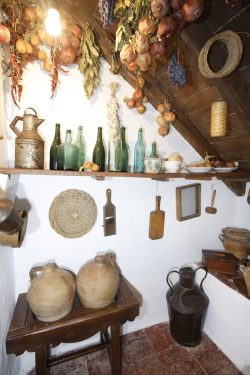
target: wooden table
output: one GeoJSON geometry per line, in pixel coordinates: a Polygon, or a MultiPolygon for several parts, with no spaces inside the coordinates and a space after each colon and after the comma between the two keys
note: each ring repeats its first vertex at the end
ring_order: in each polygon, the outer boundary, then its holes
{"type": "Polygon", "coordinates": [[[137,293],[125,278],[121,275],[121,281],[118,293],[115,302],[111,305],[102,309],[86,309],[82,307],[77,296],[76,298],[72,312],[62,319],[55,322],[47,323],[38,321],[28,306],[25,293],[20,294],[17,301],[12,320],[6,339],[6,350],[8,354],[12,353],[19,355],[26,351],[35,352],[36,372],[37,375],[44,375],[49,373],[49,367],[62,363],[70,359],[76,358],[103,348],[107,347],[111,363],[112,375],[119,375],[121,372],[121,357],[120,328],[125,322],[134,320],[139,314],[139,299],[137,293]],[[50,352],[51,347],[55,347],[61,343],[69,343],[81,341],[92,336],[100,331],[100,343],[90,346],[86,348],[69,352],[59,356],[52,356],[50,352]]]}

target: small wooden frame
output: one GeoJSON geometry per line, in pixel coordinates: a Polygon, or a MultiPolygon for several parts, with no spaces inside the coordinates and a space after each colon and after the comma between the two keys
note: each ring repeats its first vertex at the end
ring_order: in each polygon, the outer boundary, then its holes
{"type": "Polygon", "coordinates": [[[177,220],[182,221],[190,219],[196,217],[200,216],[201,212],[201,184],[197,183],[198,184],[193,184],[181,186],[176,188],[176,214],[177,220]]]}

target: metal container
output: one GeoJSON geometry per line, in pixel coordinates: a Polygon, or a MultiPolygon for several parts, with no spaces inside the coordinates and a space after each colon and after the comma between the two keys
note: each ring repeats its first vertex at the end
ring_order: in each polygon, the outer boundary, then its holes
{"type": "Polygon", "coordinates": [[[36,111],[32,108],[27,108],[24,113],[23,117],[21,116],[16,116],[12,122],[11,121],[10,127],[17,136],[15,142],[15,168],[25,168],[44,169],[44,142],[41,137],[37,132],[37,128],[44,120],[37,117],[36,111]],[[23,121],[23,129],[21,132],[16,125],[18,121],[23,121]],[[35,113],[27,113],[28,109],[35,113]]]}
{"type": "Polygon", "coordinates": [[[184,266],[177,271],[170,271],[167,276],[167,282],[170,287],[166,295],[170,320],[170,332],[173,338],[181,345],[190,347],[198,345],[201,341],[202,337],[202,328],[209,300],[202,288],[202,284],[207,274],[205,267],[198,267],[195,271],[192,267],[184,266]],[[196,271],[202,269],[206,272],[199,286],[195,282],[196,271]],[[172,273],[177,273],[179,276],[179,280],[174,286],[169,278],[172,273]]]}
{"type": "Polygon", "coordinates": [[[23,223],[23,219],[20,216],[15,207],[13,202],[11,200],[7,199],[1,199],[0,202],[0,231],[5,233],[9,235],[18,232],[21,227],[23,223]]]}

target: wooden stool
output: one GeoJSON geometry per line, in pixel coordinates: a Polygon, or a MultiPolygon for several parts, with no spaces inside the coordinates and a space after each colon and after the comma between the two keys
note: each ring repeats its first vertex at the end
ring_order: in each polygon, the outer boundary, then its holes
{"type": "Polygon", "coordinates": [[[37,375],[45,375],[49,373],[48,368],[64,362],[93,352],[101,349],[107,347],[110,359],[112,371],[112,375],[119,375],[121,372],[121,359],[120,328],[125,322],[134,320],[139,314],[139,302],[133,289],[122,275],[119,290],[114,303],[107,307],[102,309],[86,309],[82,307],[77,296],[76,298],[72,312],[62,319],[55,322],[47,323],[38,321],[30,309],[26,297],[26,293],[20,294],[16,304],[11,324],[6,339],[6,348],[7,354],[14,354],[19,355],[26,351],[35,352],[36,372],[37,375]],[[69,343],[81,341],[92,336],[100,331],[100,343],[78,350],[73,351],[59,356],[50,356],[50,348],[63,343],[69,343]],[[110,327],[110,336],[108,331],[110,327]]]}

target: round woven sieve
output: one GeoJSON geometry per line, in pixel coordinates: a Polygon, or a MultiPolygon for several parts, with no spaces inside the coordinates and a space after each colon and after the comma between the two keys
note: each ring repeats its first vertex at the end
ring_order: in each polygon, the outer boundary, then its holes
{"type": "Polygon", "coordinates": [[[51,205],[49,211],[49,220],[52,227],[57,233],[64,237],[69,238],[76,238],[81,237],[90,231],[94,225],[96,221],[97,217],[97,207],[95,202],[93,198],[87,193],[83,191],[75,189],[71,189],[64,191],[57,196],[56,196],[51,205]]]}

